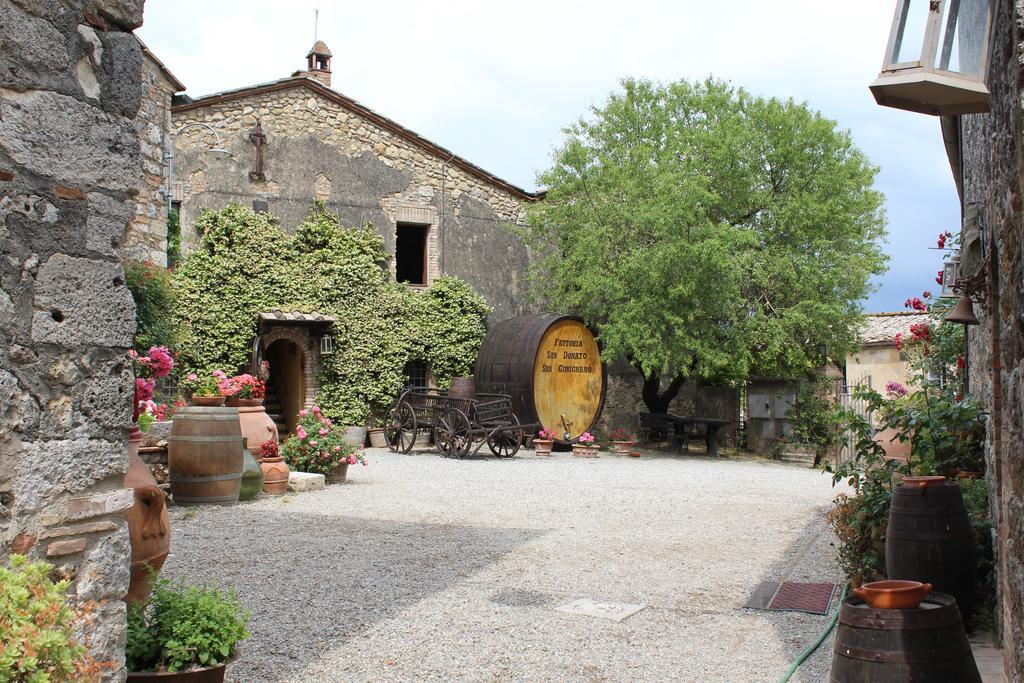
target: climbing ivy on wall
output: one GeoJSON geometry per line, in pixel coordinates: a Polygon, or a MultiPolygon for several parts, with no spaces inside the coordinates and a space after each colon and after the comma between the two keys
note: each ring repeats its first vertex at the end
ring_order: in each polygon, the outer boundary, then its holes
{"type": "Polygon", "coordinates": [[[447,386],[452,376],[470,374],[484,336],[488,304],[465,283],[452,277],[438,278],[428,290],[419,293],[395,282],[386,268],[382,239],[371,227],[345,228],[318,203],[292,237],[282,232],[273,216],[233,204],[220,211],[205,211],[196,224],[203,237],[198,247],[174,273],[177,294],[175,314],[181,329],[180,358],[188,369],[237,371],[248,367],[259,312],[277,309],[320,312],[335,317],[336,352],[326,358],[318,402],[334,420],[346,424],[362,424],[370,414],[382,415],[404,381],[403,368],[410,359],[429,362],[440,386],[447,386]]]}

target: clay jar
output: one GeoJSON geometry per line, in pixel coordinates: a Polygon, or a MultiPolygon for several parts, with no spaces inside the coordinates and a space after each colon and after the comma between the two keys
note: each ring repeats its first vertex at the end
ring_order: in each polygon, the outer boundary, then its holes
{"type": "Polygon", "coordinates": [[[264,478],[263,491],[269,494],[277,495],[286,493],[290,471],[282,456],[263,457],[260,462],[260,466],[263,472],[264,478]]]}
{"type": "Polygon", "coordinates": [[[249,447],[253,452],[258,452],[263,443],[271,439],[278,440],[278,430],[277,426],[267,413],[264,407],[262,398],[243,399],[229,399],[226,405],[237,406],[239,413],[239,420],[242,438],[248,440],[249,447]]]}
{"type": "Polygon", "coordinates": [[[149,578],[149,567],[159,571],[168,556],[170,543],[170,527],[165,495],[158,486],[149,468],[139,456],[139,449],[143,434],[136,427],[129,436],[129,449],[128,466],[123,485],[134,490],[134,506],[123,513],[128,525],[131,545],[131,566],[129,590],[124,599],[129,602],[140,602],[148,599],[151,589],[149,578]]]}

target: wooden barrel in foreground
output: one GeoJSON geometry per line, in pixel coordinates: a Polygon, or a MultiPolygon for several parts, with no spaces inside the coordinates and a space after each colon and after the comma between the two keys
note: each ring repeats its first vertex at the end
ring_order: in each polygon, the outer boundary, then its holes
{"type": "Polygon", "coordinates": [[[876,609],[868,607],[861,598],[848,598],[841,606],[830,679],[834,683],[889,683],[917,681],[933,683],[982,683],[954,597],[941,593],[931,593],[917,608],[898,610],[876,609]]]}
{"type": "Polygon", "coordinates": [[[976,555],[974,533],[967,513],[959,486],[948,483],[921,487],[904,484],[895,488],[886,535],[886,576],[890,579],[919,581],[932,584],[936,590],[953,596],[956,600],[965,628],[971,629],[976,585],[976,555]]]}
{"type": "Polygon", "coordinates": [[[188,406],[176,411],[168,442],[168,466],[172,496],[175,503],[181,505],[220,504],[229,505],[238,503],[243,467],[242,439],[237,408],[188,406]]]}
{"type": "Polygon", "coordinates": [[[522,423],[539,423],[562,438],[566,431],[572,439],[591,429],[600,417],[606,390],[605,370],[601,362],[599,349],[593,334],[578,317],[549,314],[537,314],[516,317],[500,322],[489,331],[482,346],[475,369],[476,388],[479,393],[503,393],[511,395],[515,413],[522,423]]]}

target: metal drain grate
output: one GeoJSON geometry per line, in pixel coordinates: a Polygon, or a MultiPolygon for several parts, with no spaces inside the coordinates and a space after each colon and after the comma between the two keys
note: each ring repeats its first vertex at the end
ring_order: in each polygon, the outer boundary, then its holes
{"type": "Polygon", "coordinates": [[[829,614],[829,608],[836,591],[836,585],[831,583],[801,583],[785,581],[781,584],[765,608],[769,610],[790,611],[797,611],[825,615],[829,614]]]}

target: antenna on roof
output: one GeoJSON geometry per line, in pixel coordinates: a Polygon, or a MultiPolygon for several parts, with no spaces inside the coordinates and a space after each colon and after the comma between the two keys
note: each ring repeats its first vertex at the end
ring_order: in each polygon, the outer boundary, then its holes
{"type": "Polygon", "coordinates": [[[318,38],[318,24],[319,6],[319,2],[314,9],[315,20],[314,21],[314,45],[318,38]]]}

